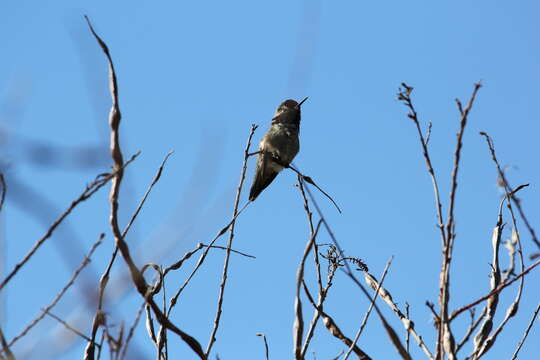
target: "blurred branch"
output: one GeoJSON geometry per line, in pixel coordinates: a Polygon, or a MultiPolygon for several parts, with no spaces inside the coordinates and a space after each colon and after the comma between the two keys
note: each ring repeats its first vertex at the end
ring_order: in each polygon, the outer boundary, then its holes
{"type": "Polygon", "coordinates": [[[85,189],[77,199],[73,201],[66,211],[56,219],[47,231],[34,245],[21,261],[15,265],[14,269],[12,270],[0,284],[0,290],[2,290],[5,286],[30,259],[46,240],[51,237],[51,236],[55,230],[62,222],[73,210],[78,205],[89,198],[109,181],[114,178],[119,171],[123,171],[123,168],[133,161],[139,154],[138,152],[137,154],[133,155],[131,159],[124,164],[118,169],[108,174],[99,174],[96,178],[90,185],[87,185],[85,189]]]}
{"type": "MultiPolygon", "coordinates": [[[[14,355],[11,351],[8,345],[2,330],[0,326],[0,342],[2,346],[2,350],[6,355],[6,360],[15,360],[15,356],[14,355]]],[[[2,355],[0,355],[0,359],[4,359],[2,355]]]]}
{"type": "Polygon", "coordinates": [[[120,355],[120,359],[125,359],[127,352],[128,347],[131,340],[133,336],[135,330],[137,326],[143,311],[144,311],[146,302],[143,302],[139,308],[136,315],[132,325],[130,327],[128,331],[128,334],[120,355]]]}
{"type": "Polygon", "coordinates": [[[0,212],[2,211],[5,199],[5,196],[7,191],[7,187],[3,173],[0,173],[0,184],[2,188],[0,198],[0,212]]]}
{"type": "Polygon", "coordinates": [[[75,282],[77,278],[81,272],[90,262],[91,257],[96,249],[101,243],[105,235],[101,234],[99,238],[92,246],[90,250],[83,260],[79,267],[75,270],[70,279],[66,284],[55,297],[51,303],[45,307],[37,317],[32,320],[30,324],[25,327],[23,331],[16,336],[8,343],[10,347],[27,334],[36,324],[42,320],[49,311],[53,309],[67,291],[75,282]]]}
{"type": "MultiPolygon", "coordinates": [[[[61,324],[68,330],[72,332],[78,336],[86,340],[87,341],[91,341],[91,339],[90,338],[71,326],[65,321],[59,317],[49,311],[43,308],[43,312],[47,315],[58,321],[61,324]]],[[[96,343],[96,346],[100,347],[100,345],[96,343]]]]}

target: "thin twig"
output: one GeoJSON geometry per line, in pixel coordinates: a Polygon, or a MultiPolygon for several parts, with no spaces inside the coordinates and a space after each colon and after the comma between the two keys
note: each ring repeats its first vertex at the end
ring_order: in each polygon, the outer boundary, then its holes
{"type": "MultiPolygon", "coordinates": [[[[71,212],[82,202],[88,199],[96,192],[110,181],[116,174],[120,170],[116,170],[109,174],[102,174],[96,177],[94,181],[86,187],[79,197],[71,203],[69,207],[57,218],[42,237],[36,241],[36,242],[30,250],[20,262],[16,264],[14,268],[0,284],[0,290],[2,290],[7,284],[28,261],[43,244],[47,239],[51,237],[53,233],[56,229],[71,212]]],[[[136,153],[129,161],[125,163],[122,169],[137,157],[140,153],[136,153]]]]}
{"type": "MultiPolygon", "coordinates": [[[[103,318],[104,310],[103,312],[105,290],[110,277],[110,272],[115,261],[118,252],[118,248],[116,245],[108,264],[100,279],[99,285],[98,304],[96,312],[94,316],[92,330],[92,341],[96,341],[95,340],[99,326],[103,324],[103,318]]],[[[128,232],[141,210],[154,186],[160,178],[164,167],[167,160],[174,151],[170,151],[165,157],[151,183],[147,189],[142,199],[139,203],[134,213],[131,217],[129,222],[122,232],[122,238],[125,238],[128,232]]]]}
{"type": "Polygon", "coordinates": [[[91,257],[96,249],[101,243],[105,235],[101,234],[98,240],[93,244],[88,253],[83,260],[77,269],[75,270],[70,279],[66,284],[55,297],[41,312],[37,317],[32,320],[30,324],[25,327],[23,331],[16,336],[9,342],[9,346],[11,346],[24,336],[38,323],[44,318],[46,314],[52,310],[64,295],[67,291],[75,282],[77,278],[81,272],[90,262],[91,257]]]}
{"type": "Polygon", "coordinates": [[[521,218],[526,226],[531,236],[532,241],[536,244],[540,250],[540,242],[537,237],[534,228],[530,224],[522,208],[521,204],[521,200],[514,195],[515,193],[512,189],[505,175],[504,171],[499,164],[496,155],[493,141],[491,137],[485,132],[480,132],[480,135],[484,136],[488,145],[492,158],[496,165],[499,177],[502,181],[506,193],[511,193],[511,200],[513,201],[517,208],[521,218]]]}
{"type": "MultiPolygon", "coordinates": [[[[345,258],[343,251],[332,230],[326,220],[318,204],[310,190],[308,186],[305,189],[319,216],[321,221],[330,237],[333,243],[339,252],[339,256],[342,258],[345,258]]],[[[372,302],[372,298],[367,290],[356,277],[352,271],[351,267],[347,261],[344,261],[344,266],[339,268],[360,288],[360,289],[363,294],[372,302]]],[[[391,328],[386,321],[383,314],[378,307],[376,303],[374,303],[374,307],[380,319],[392,340],[394,344],[398,349],[401,353],[399,346],[400,344],[393,341],[397,339],[391,337],[392,332],[391,328]]],[[[426,349],[428,354],[430,354],[428,349],[426,349]]]]}
{"type": "Polygon", "coordinates": [[[229,250],[234,253],[241,255],[245,257],[251,258],[255,259],[256,257],[255,256],[244,253],[237,250],[231,249],[226,247],[215,245],[208,245],[202,244],[202,247],[212,248],[225,250],[229,250]]]}
{"type": "MultiPolygon", "coordinates": [[[[164,276],[166,276],[167,275],[169,271],[177,270],[182,266],[184,262],[191,258],[191,257],[205,246],[201,243],[198,243],[196,248],[193,250],[186,252],[182,258],[173,264],[168,267],[164,270],[164,276]]],[[[170,309],[169,312],[170,314],[170,309]]]]}
{"type": "MultiPolygon", "coordinates": [[[[313,218],[312,213],[310,209],[308,200],[304,189],[304,185],[301,180],[300,175],[297,175],[298,179],[298,183],[297,185],[303,200],[304,208],[306,215],[309,229],[310,237],[312,237],[315,231],[315,228],[313,224],[313,218]]],[[[323,288],[322,280],[320,263],[318,253],[318,246],[316,242],[313,244],[314,250],[313,252],[314,256],[314,261],[316,266],[316,270],[317,282],[319,286],[319,292],[322,292],[323,288]]]]}
{"type": "MultiPolygon", "coordinates": [[[[428,142],[424,137],[418,117],[418,115],[412,101],[411,94],[414,88],[402,82],[401,85],[404,89],[399,88],[398,96],[398,100],[402,101],[409,110],[410,111],[407,115],[413,122],[415,125],[417,130],[428,172],[430,176],[434,192],[437,217],[437,226],[439,230],[441,238],[441,242],[444,250],[447,243],[447,237],[444,228],[444,224],[442,212],[442,205],[440,197],[440,193],[435,173],[432,164],[428,148],[428,142]]],[[[442,350],[441,346],[442,342],[442,331],[439,330],[437,340],[437,352],[436,359],[440,359],[442,350]]]]}
{"type": "MultiPolygon", "coordinates": [[[[384,301],[392,310],[396,314],[400,320],[406,331],[411,333],[411,334],[415,339],[418,346],[422,349],[424,353],[430,360],[434,359],[432,354],[425,343],[421,335],[416,332],[414,322],[407,317],[402,312],[394,301],[390,293],[387,289],[382,286],[380,286],[378,281],[370,274],[366,272],[364,275],[364,279],[367,284],[373,289],[379,289],[376,294],[381,297],[384,301]]],[[[375,308],[378,314],[380,312],[376,303],[374,303],[375,308]]]]}
{"type": "Polygon", "coordinates": [[[331,196],[316,184],[312,178],[303,174],[297,169],[292,165],[287,165],[283,164],[282,163],[283,167],[288,168],[292,170],[299,176],[303,179],[302,180],[314,186],[326,197],[331,201],[338,211],[339,213],[343,213],[342,212],[340,208],[331,196]]]}
{"type": "Polygon", "coordinates": [[[429,143],[432,131],[432,123],[433,122],[429,121],[426,133],[426,140],[425,138],[426,147],[429,143]]]}
{"type": "Polygon", "coordinates": [[[524,333],[522,338],[519,342],[515,351],[511,359],[512,360],[518,359],[517,358],[517,356],[527,337],[529,333],[529,332],[533,325],[539,312],[540,312],[540,302],[539,302],[527,327],[524,333]]]}
{"type": "Polygon", "coordinates": [[[469,113],[474,103],[478,91],[481,87],[481,83],[476,83],[473,90],[472,94],[466,107],[464,109],[459,99],[455,99],[461,116],[459,133],[457,135],[456,148],[454,154],[454,163],[451,176],[451,187],[449,204],[446,227],[446,240],[443,246],[443,259],[441,267],[439,288],[440,290],[439,299],[440,311],[439,316],[440,320],[439,333],[439,346],[436,352],[443,354],[442,349],[448,356],[449,360],[454,360],[456,357],[455,340],[451,330],[450,323],[448,318],[449,312],[448,308],[450,295],[450,268],[452,257],[455,235],[454,231],[455,227],[454,212],[457,189],[457,181],[461,156],[461,152],[463,145],[463,137],[468,118],[469,113]]]}
{"type": "MultiPolygon", "coordinates": [[[[253,135],[258,126],[253,123],[246,147],[244,151],[244,158],[239,183],[233,208],[233,213],[229,233],[229,238],[227,243],[227,247],[220,286],[217,308],[214,320],[214,324],[204,356],[209,357],[212,347],[216,340],[216,334],[218,330],[220,322],[225,289],[228,276],[228,269],[231,250],[234,234],[236,219],[239,213],[238,209],[239,207],[240,198],[244,182],[247,169],[247,161],[249,157],[249,149],[253,135]]],[[[208,245],[212,246],[213,244],[208,245]]]]}
{"type": "MultiPolygon", "coordinates": [[[[483,319],[484,313],[483,313],[475,320],[474,318],[475,310],[474,308],[469,310],[470,315],[471,319],[471,322],[466,332],[463,336],[462,340],[460,341],[456,347],[456,353],[459,352],[462,347],[469,341],[470,337],[479,325],[483,319]]],[[[485,312],[485,309],[482,310],[485,312]]]]}
{"type": "MultiPolygon", "coordinates": [[[[158,321],[176,334],[203,360],[207,358],[197,340],[174,325],[161,311],[159,307],[151,297],[148,297],[148,286],[144,278],[131,257],[128,246],[122,236],[118,223],[118,200],[123,171],[117,171],[112,180],[111,192],[109,198],[111,206],[110,217],[110,222],[116,245],[125,261],[130,272],[132,280],[139,294],[145,298],[155,314],[158,321]]],[[[109,67],[110,85],[112,100],[112,105],[109,120],[111,131],[111,142],[110,144],[111,154],[114,164],[114,169],[118,170],[123,168],[123,158],[120,147],[119,138],[119,128],[121,117],[118,101],[118,90],[116,76],[113,63],[107,46],[94,30],[87,16],[86,19],[91,31],[107,58],[109,67]]],[[[93,359],[93,347],[90,345],[85,353],[85,358],[93,359]]]]}
{"type": "Polygon", "coordinates": [[[540,259],[528,267],[514,278],[508,282],[502,283],[496,288],[488,293],[488,294],[452,312],[453,313],[449,316],[450,321],[454,319],[463,312],[468,310],[473,307],[485,301],[494,295],[500,292],[507,287],[511,285],[522,277],[526,275],[540,264],[540,259]]]}
{"type": "Polygon", "coordinates": [[[120,359],[125,359],[125,357],[127,353],[127,349],[132,338],[135,330],[138,324],[142,314],[145,308],[145,302],[143,302],[139,308],[136,315],[132,325],[131,325],[127,335],[126,340],[122,349],[120,359]]]}
{"type": "Polygon", "coordinates": [[[308,299],[312,305],[320,314],[323,318],[323,322],[328,331],[335,337],[341,341],[348,346],[352,346],[353,350],[360,360],[371,360],[371,358],[361,349],[356,345],[354,344],[352,340],[346,336],[345,336],[332,317],[315,304],[313,297],[310,293],[304,281],[303,282],[303,287],[305,292],[308,299]]]}
{"type": "Polygon", "coordinates": [[[2,173],[0,173],[0,184],[2,187],[2,189],[0,199],[0,212],[2,211],[4,203],[7,190],[7,186],[5,181],[4,174],[2,173]]]}
{"type": "MultiPolygon", "coordinates": [[[[42,309],[45,314],[51,317],[56,320],[60,323],[68,330],[79,336],[87,341],[91,341],[91,339],[90,338],[71,326],[65,321],[59,317],[49,311],[45,310],[47,309],[42,309]]],[[[95,345],[99,347],[99,343],[95,345]]]]}
{"type": "MultiPolygon", "coordinates": [[[[108,264],[100,279],[99,285],[98,304],[96,312],[93,319],[92,340],[94,342],[98,328],[102,323],[101,319],[105,311],[103,311],[105,290],[110,278],[110,272],[115,261],[118,252],[118,248],[116,245],[108,264]]],[[[122,232],[122,238],[125,238],[128,232],[141,210],[154,186],[160,178],[164,167],[167,160],[174,151],[170,151],[163,160],[156,174],[152,180],[143,197],[139,203],[134,213],[131,217],[129,222],[122,232]]]]}
{"type": "MultiPolygon", "coordinates": [[[[316,308],[314,309],[314,313],[311,320],[310,325],[306,334],[302,348],[301,357],[304,358],[308,349],[311,340],[314,334],[317,323],[321,316],[321,311],[324,311],[324,303],[329,291],[333,284],[333,279],[336,273],[337,268],[340,266],[339,261],[337,258],[337,248],[334,246],[329,244],[330,246],[329,255],[327,258],[329,262],[328,269],[326,284],[319,292],[316,308]]],[[[304,279],[302,284],[307,288],[304,279]]]]}
{"type": "MultiPolygon", "coordinates": [[[[501,282],[501,273],[499,263],[499,249],[504,226],[502,218],[502,212],[503,204],[506,198],[505,196],[501,201],[497,218],[497,222],[492,234],[492,262],[491,266],[492,270],[490,275],[490,285],[492,291],[497,288],[501,282]]],[[[474,347],[473,354],[477,354],[493,327],[493,319],[497,309],[499,297],[497,292],[494,296],[490,297],[486,303],[484,311],[483,322],[474,339],[474,347]]]]}
{"type": "MultiPolygon", "coordinates": [[[[410,353],[410,334],[407,330],[406,332],[406,350],[409,355],[410,353]]],[[[408,302],[405,302],[405,314],[407,318],[410,318],[410,306],[408,302]]],[[[426,140],[429,140],[429,136],[428,139],[426,140]]],[[[430,123],[431,125],[431,122],[430,123]]]]}
{"type": "MultiPolygon", "coordinates": [[[[165,165],[168,159],[175,151],[171,151],[167,153],[146,191],[138,205],[136,209],[122,233],[122,238],[125,238],[132,225],[140,212],[146,201],[150,193],[155,185],[160,179],[165,165]]],[[[104,292],[106,286],[108,282],[111,269],[115,261],[116,256],[118,252],[118,247],[115,246],[115,249],[113,253],[106,269],[100,280],[99,306],[100,310],[102,308],[104,292]]]]}
{"type": "MultiPolygon", "coordinates": [[[[218,239],[227,232],[227,231],[236,220],[240,214],[244,211],[251,202],[249,200],[237,213],[226,226],[223,227],[215,236],[200,256],[195,267],[179,289],[171,299],[169,309],[167,316],[169,316],[174,308],[180,295],[187,286],[203,264],[211,248],[218,239]]],[[[198,248],[185,255],[183,259],[165,269],[165,274],[169,271],[178,269],[186,259],[192,256],[196,252],[202,248],[203,244],[199,243],[198,248]]],[[[248,144],[246,152],[249,151],[251,140],[257,127],[256,125],[252,125],[251,131],[248,138],[248,144]]]]}
{"type": "MultiPolygon", "coordinates": [[[[318,305],[321,309],[324,302],[329,288],[332,284],[332,278],[334,274],[334,270],[328,277],[328,282],[326,288],[323,288],[322,281],[320,261],[319,262],[318,246],[316,242],[313,242],[313,248],[314,260],[316,268],[317,281],[319,289],[318,301],[318,305]]],[[[298,175],[298,187],[303,200],[304,208],[307,217],[310,236],[311,239],[315,233],[315,229],[313,225],[313,219],[309,204],[300,175],[298,175]]],[[[312,338],[317,324],[320,317],[319,312],[315,310],[303,343],[301,351],[301,358],[304,358],[310,342],[312,338]]]]}
{"type": "MultiPolygon", "coordinates": [[[[293,339],[295,359],[299,360],[303,360],[302,351],[302,342],[304,326],[302,310],[302,305],[300,295],[302,283],[304,279],[304,273],[305,263],[310,251],[311,251],[321,225],[321,219],[318,223],[314,232],[310,237],[307,243],[300,263],[298,267],[296,278],[295,310],[295,318],[293,326],[293,339]]],[[[300,177],[298,182],[301,182],[300,177]]]]}
{"type": "MultiPolygon", "coordinates": [[[[321,221],[335,246],[339,252],[340,258],[345,258],[343,251],[332,230],[326,220],[318,204],[308,186],[305,189],[319,216],[321,221]]],[[[378,307],[376,303],[374,303],[374,307],[389,336],[396,347],[401,356],[407,359],[411,358],[406,352],[405,348],[401,345],[398,337],[393,335],[395,333],[384,317],[384,316],[378,307]]],[[[358,286],[363,294],[372,302],[373,299],[367,290],[357,278],[352,271],[349,264],[346,260],[340,269],[358,286]]],[[[430,359],[434,359],[431,354],[423,342],[422,338],[415,333],[417,340],[423,345],[422,349],[430,359]]]]}
{"type": "Polygon", "coordinates": [[[416,110],[412,101],[411,95],[413,90],[413,88],[404,83],[400,84],[404,89],[399,88],[398,96],[398,100],[402,101],[409,110],[410,111],[407,115],[413,122],[417,130],[419,139],[422,147],[423,154],[428,172],[430,176],[434,192],[437,217],[437,226],[440,230],[442,243],[446,243],[446,235],[444,231],[444,225],[442,211],[442,206],[438,184],[434,169],[432,165],[431,158],[429,153],[428,144],[423,134],[416,110]]]}
{"type": "Polygon", "coordinates": [[[435,327],[438,329],[440,325],[440,318],[438,313],[436,312],[434,303],[430,302],[431,301],[426,301],[425,304],[430,310],[432,314],[434,321],[435,327]]]}
{"type": "MultiPolygon", "coordinates": [[[[0,342],[2,346],[2,351],[5,352],[6,356],[6,360],[15,360],[15,356],[14,355],[11,351],[9,345],[8,345],[2,330],[0,326],[0,342]]],[[[0,359],[4,360],[3,359],[3,358],[0,354],[0,359]]]]}
{"type": "MultiPolygon", "coordinates": [[[[377,298],[376,294],[377,295],[383,283],[393,259],[393,255],[388,261],[385,267],[381,276],[381,280],[375,290],[375,295],[363,319],[360,327],[354,338],[353,342],[349,348],[345,355],[344,360],[347,360],[350,355],[352,351],[363,331],[366,325],[372,310],[375,302],[377,298]]],[[[408,348],[408,343],[407,346],[407,353],[409,353],[408,348]]]]}
{"type": "MultiPolygon", "coordinates": [[[[508,308],[504,318],[493,334],[483,341],[483,344],[479,347],[475,353],[475,359],[478,359],[488,351],[496,341],[497,337],[502,331],[504,327],[512,317],[514,317],[518,310],[524,286],[524,278],[522,276],[515,299],[508,308]]],[[[512,237],[511,241],[515,241],[518,245],[519,249],[519,255],[521,271],[524,271],[524,261],[522,253],[522,248],[519,234],[517,230],[517,223],[512,206],[511,196],[524,187],[520,186],[512,193],[507,193],[504,199],[507,199],[507,204],[512,220],[513,227],[512,232],[512,237]]],[[[495,266],[493,270],[498,270],[495,266]]],[[[507,282],[507,279],[503,280],[507,282]]],[[[490,299],[488,303],[492,300],[490,299]]]]}
{"type": "Polygon", "coordinates": [[[269,360],[269,349],[266,337],[267,336],[263,333],[257,333],[256,336],[258,336],[262,337],[264,342],[265,348],[265,359],[268,360],[269,360]]]}

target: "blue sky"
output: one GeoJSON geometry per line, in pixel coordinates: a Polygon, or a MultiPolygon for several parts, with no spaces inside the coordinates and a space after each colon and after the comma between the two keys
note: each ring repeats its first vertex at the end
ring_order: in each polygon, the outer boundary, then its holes
{"type": "MultiPolygon", "coordinates": [[[[108,43],[117,71],[122,114],[121,141],[125,157],[141,150],[141,156],[127,169],[121,197],[120,219],[125,225],[167,151],[176,150],[127,240],[139,265],[149,261],[168,266],[201,241],[205,243],[229,220],[250,124],[260,124],[254,138],[256,144],[267,129],[276,106],[284,99],[310,97],[303,107],[301,150],[294,163],[333,195],[344,211],[339,215],[327,200],[318,195],[318,201],[347,255],[363,258],[377,277],[390,257],[395,258],[385,283],[401,307],[408,301],[417,329],[433,347],[433,325],[425,301],[437,301],[440,252],[432,190],[413,125],[395,96],[401,81],[413,86],[415,103],[422,123],[433,122],[430,150],[446,206],[459,116],[453,99],[467,100],[477,80],[483,83],[466,130],[457,199],[457,234],[452,275],[452,309],[467,303],[488,292],[491,255],[491,236],[501,195],[496,185],[496,172],[480,130],[492,135],[501,164],[512,166],[507,173],[512,184],[532,184],[520,194],[526,214],[536,227],[540,213],[538,91],[540,59],[538,5],[535,1],[373,2],[344,1],[340,2],[199,2],[13,1],[0,4],[0,38],[4,55],[0,59],[0,109],[2,168],[8,182],[8,197],[2,213],[2,274],[11,269],[56,218],[96,175],[109,170],[107,115],[110,107],[106,60],[87,28],[82,15],[89,15],[99,35],[108,43]]],[[[238,220],[234,248],[258,257],[254,260],[233,255],[222,323],[214,351],[222,358],[263,358],[263,344],[255,333],[266,333],[273,359],[291,358],[295,274],[309,234],[294,174],[284,171],[238,220]]],[[[55,296],[101,231],[107,234],[78,286],[72,289],[53,311],[88,335],[93,314],[83,305],[92,297],[114,243],[108,227],[108,186],[78,208],[1,294],[1,326],[9,341],[55,296]]],[[[214,251],[178,306],[172,320],[206,345],[215,309],[224,252],[214,251]]],[[[20,358],[79,358],[85,345],[48,318],[13,348],[20,358]]],[[[349,337],[355,332],[369,303],[343,274],[338,274],[326,308],[349,337]]],[[[485,359],[509,358],[539,299],[538,274],[528,277],[520,310],[485,359]]],[[[125,263],[118,262],[107,306],[111,324],[130,323],[141,300],[123,274],[125,263]]],[[[374,358],[397,358],[377,319],[373,317],[358,344],[374,358]]],[[[337,355],[344,346],[319,327],[311,349],[319,360],[337,355]]],[[[129,358],[144,359],[155,355],[141,323],[129,358]]],[[[520,359],[532,359],[540,350],[537,328],[533,328],[520,359]]],[[[171,352],[175,357],[193,358],[184,343],[170,336],[171,352]]],[[[520,221],[525,257],[537,251],[520,221]]],[[[170,277],[167,292],[170,297],[189,268],[170,277]]],[[[508,289],[497,317],[499,322],[516,290],[508,289]]],[[[394,315],[381,304],[398,333],[404,332],[394,315]]],[[[459,338],[467,321],[466,315],[454,325],[459,338]]],[[[250,159],[247,181],[249,187],[255,162],[250,159]]],[[[413,358],[422,358],[417,345],[411,344],[413,358]]],[[[324,233],[319,242],[330,241],[324,233]]]]}

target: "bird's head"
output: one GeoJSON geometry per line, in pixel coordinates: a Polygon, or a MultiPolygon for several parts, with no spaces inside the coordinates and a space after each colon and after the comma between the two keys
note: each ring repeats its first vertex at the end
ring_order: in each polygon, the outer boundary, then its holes
{"type": "Polygon", "coordinates": [[[274,115],[273,120],[279,120],[279,122],[299,122],[300,116],[300,106],[308,99],[307,97],[299,103],[297,101],[290,99],[286,100],[279,105],[274,115]]]}

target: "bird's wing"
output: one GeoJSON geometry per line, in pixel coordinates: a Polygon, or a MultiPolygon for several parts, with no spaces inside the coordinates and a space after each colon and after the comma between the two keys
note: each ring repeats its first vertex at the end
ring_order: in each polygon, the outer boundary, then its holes
{"type": "Polygon", "coordinates": [[[273,164],[272,155],[266,151],[262,150],[258,155],[257,166],[254,180],[250,190],[249,200],[254,201],[257,197],[275,178],[279,172],[278,168],[273,164]]]}

